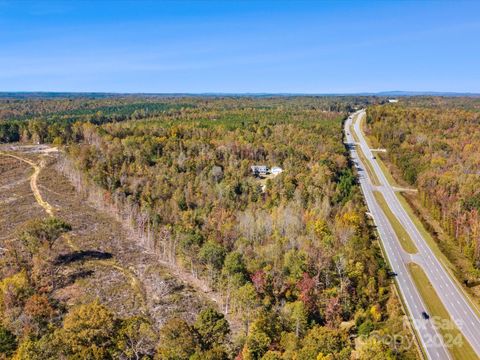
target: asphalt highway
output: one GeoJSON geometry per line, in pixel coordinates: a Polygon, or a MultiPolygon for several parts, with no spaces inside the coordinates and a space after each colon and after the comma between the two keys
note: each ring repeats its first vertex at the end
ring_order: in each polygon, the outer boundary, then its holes
{"type": "Polygon", "coordinates": [[[454,322],[480,358],[480,319],[466,296],[455,281],[436,257],[398,199],[394,189],[386,178],[367,143],[360,128],[360,118],[365,116],[365,110],[360,110],[346,120],[344,129],[352,160],[357,166],[361,188],[369,210],[377,228],[385,252],[393,272],[397,273],[396,280],[400,292],[426,354],[429,359],[450,359],[448,339],[443,339],[438,330],[431,319],[423,319],[422,311],[428,312],[423,301],[407,268],[408,263],[413,262],[422,267],[454,322]],[[410,254],[404,251],[388,219],[374,197],[373,191],[381,191],[389,207],[400,223],[405,229],[418,249],[418,253],[410,254]],[[365,168],[357,153],[356,147],[360,147],[380,182],[379,186],[373,185],[365,168]],[[351,129],[351,127],[360,143],[355,142],[351,129]]]}

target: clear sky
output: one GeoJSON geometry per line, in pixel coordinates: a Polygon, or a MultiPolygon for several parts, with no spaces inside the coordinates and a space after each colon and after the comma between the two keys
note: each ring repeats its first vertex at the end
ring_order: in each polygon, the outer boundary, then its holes
{"type": "Polygon", "coordinates": [[[0,0],[0,91],[95,91],[118,92],[202,92],[337,93],[393,90],[480,92],[480,1],[315,1],[139,1],[16,1],[0,0]]]}

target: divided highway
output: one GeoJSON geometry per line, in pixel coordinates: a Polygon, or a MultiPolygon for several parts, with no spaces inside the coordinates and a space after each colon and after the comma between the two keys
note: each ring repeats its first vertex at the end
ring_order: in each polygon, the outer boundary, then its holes
{"type": "Polygon", "coordinates": [[[360,110],[352,115],[345,121],[344,128],[346,139],[346,143],[350,150],[350,155],[358,170],[360,185],[370,212],[376,225],[387,257],[392,269],[397,275],[397,283],[403,299],[413,323],[419,339],[429,359],[452,359],[447,346],[431,319],[424,319],[422,312],[427,310],[407,267],[408,263],[413,262],[422,267],[451,317],[477,354],[480,359],[480,319],[467,298],[434,254],[398,199],[394,189],[389,183],[372,153],[360,129],[360,119],[365,116],[365,110],[360,110]],[[394,215],[405,229],[419,251],[413,255],[404,251],[391,224],[376,200],[373,191],[380,191],[384,197],[394,215]],[[374,186],[357,152],[357,147],[360,147],[375,174],[380,185],[374,186]],[[354,131],[359,143],[356,142],[350,129],[354,131]]]}

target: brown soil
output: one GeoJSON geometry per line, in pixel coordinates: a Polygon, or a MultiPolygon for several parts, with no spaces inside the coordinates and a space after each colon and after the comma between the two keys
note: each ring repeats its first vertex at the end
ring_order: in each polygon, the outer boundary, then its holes
{"type": "Polygon", "coordinates": [[[120,316],[142,314],[150,316],[159,327],[167,319],[174,316],[180,316],[192,321],[198,312],[210,303],[207,297],[178,277],[172,275],[166,267],[161,265],[156,256],[135,245],[117,221],[111,216],[95,209],[79,196],[69,181],[55,170],[55,153],[30,152],[20,147],[0,154],[0,247],[7,241],[15,241],[15,230],[29,220],[53,215],[63,219],[72,225],[73,230],[58,240],[55,246],[60,273],[66,281],[55,291],[55,296],[70,305],[91,301],[98,298],[120,316]]]}

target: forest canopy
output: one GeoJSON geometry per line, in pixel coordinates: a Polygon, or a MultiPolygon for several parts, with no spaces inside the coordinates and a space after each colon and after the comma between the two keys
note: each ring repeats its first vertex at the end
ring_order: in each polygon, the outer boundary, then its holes
{"type": "Polygon", "coordinates": [[[475,268],[480,269],[480,159],[478,149],[480,138],[480,116],[478,99],[461,99],[411,99],[404,105],[372,106],[368,108],[367,122],[372,136],[388,150],[389,158],[400,171],[406,181],[418,188],[422,203],[448,234],[455,239],[456,245],[468,257],[475,268]]]}
{"type": "MultiPolygon", "coordinates": [[[[92,303],[69,309],[50,300],[48,290],[41,301],[58,315],[46,318],[38,332],[28,332],[16,321],[28,311],[29,295],[43,292],[29,270],[32,265],[52,269],[55,265],[47,260],[40,262],[27,250],[22,262],[12,258],[12,270],[2,273],[0,301],[15,290],[15,312],[11,311],[12,302],[0,302],[0,315],[9,353],[18,358],[36,358],[31,355],[41,350],[45,357],[118,358],[132,359],[139,354],[144,358],[171,359],[312,359],[319,358],[349,359],[355,354],[361,359],[416,358],[415,349],[402,344],[391,347],[376,340],[372,334],[403,333],[409,338],[409,329],[403,329],[401,306],[393,291],[388,269],[365,214],[366,210],[343,142],[342,123],[350,110],[371,100],[346,98],[287,97],[283,98],[239,98],[105,99],[32,100],[24,102],[3,103],[3,116],[12,118],[0,124],[1,141],[20,141],[64,145],[58,168],[98,206],[115,213],[136,235],[130,240],[140,243],[161,260],[188,271],[222,296],[217,309],[202,310],[194,323],[174,317],[157,330],[148,319],[130,318],[120,319],[102,304],[92,303]],[[252,175],[251,165],[277,166],[283,169],[282,173],[264,178],[252,175]],[[127,339],[141,328],[149,342],[136,353],[127,339]],[[83,341],[79,338],[79,330],[86,332],[83,341]]],[[[59,219],[52,230],[52,242],[70,228],[59,219]]],[[[28,238],[30,244],[46,241],[42,234],[34,231],[28,238]]],[[[38,248],[47,253],[49,248],[45,245],[38,248]]]]}

